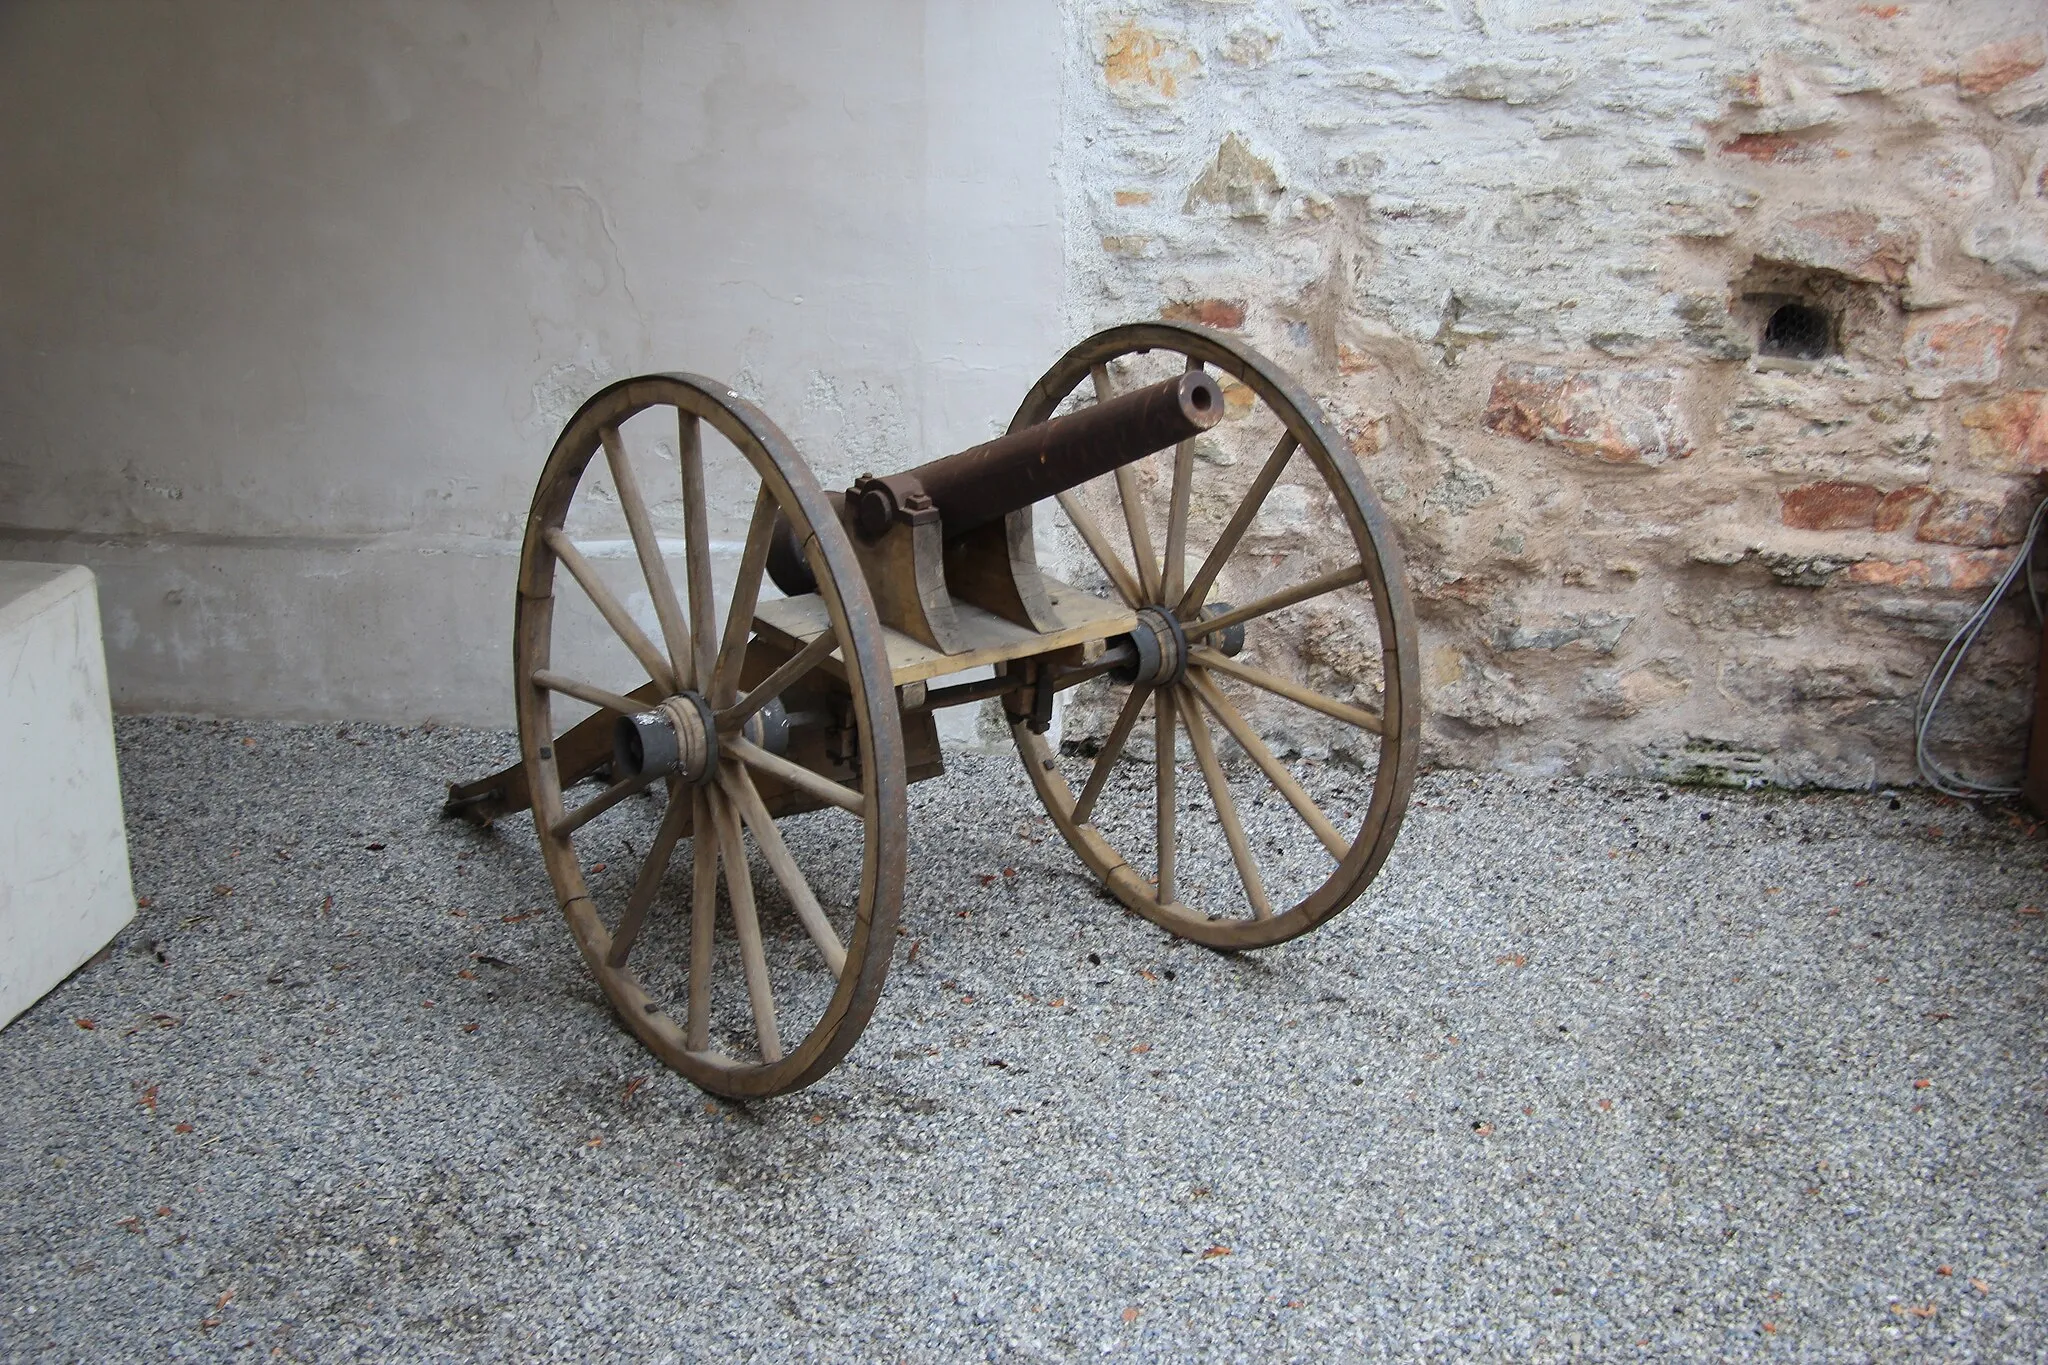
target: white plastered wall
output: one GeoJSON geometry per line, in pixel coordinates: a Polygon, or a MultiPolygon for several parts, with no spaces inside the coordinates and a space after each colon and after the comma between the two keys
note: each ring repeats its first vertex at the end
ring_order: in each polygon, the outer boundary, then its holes
{"type": "Polygon", "coordinates": [[[1052,172],[1059,117],[1059,20],[1054,4],[667,3],[662,0],[422,0],[404,5],[33,1],[0,8],[0,171],[11,207],[0,219],[0,558],[81,561],[98,571],[117,707],[263,716],[509,723],[512,566],[532,484],[560,422],[603,381],[643,370],[682,368],[729,379],[786,428],[830,487],[985,439],[1060,350],[1061,236],[1052,172]]]}

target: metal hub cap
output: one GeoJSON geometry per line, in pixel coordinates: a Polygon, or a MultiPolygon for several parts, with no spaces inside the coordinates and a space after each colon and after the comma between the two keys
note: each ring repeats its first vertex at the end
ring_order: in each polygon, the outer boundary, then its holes
{"type": "Polygon", "coordinates": [[[649,711],[619,717],[614,726],[613,764],[615,780],[644,779],[649,781],[674,775],[694,785],[707,785],[716,774],[719,747],[711,709],[700,695],[689,691],[666,699],[649,711]]]}
{"type": "Polygon", "coordinates": [[[1158,606],[1147,606],[1139,610],[1137,626],[1128,637],[1136,653],[1135,661],[1117,674],[1124,681],[1162,687],[1179,682],[1185,674],[1188,651],[1188,641],[1180,623],[1170,610],[1158,606]]]}

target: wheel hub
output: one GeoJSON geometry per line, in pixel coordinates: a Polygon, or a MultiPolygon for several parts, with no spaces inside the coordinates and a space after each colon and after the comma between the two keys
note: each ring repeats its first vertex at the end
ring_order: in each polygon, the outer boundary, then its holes
{"type": "Polygon", "coordinates": [[[1189,642],[1180,623],[1171,611],[1159,606],[1148,606],[1138,610],[1136,627],[1126,638],[1134,649],[1135,659],[1116,673],[1119,680],[1153,686],[1165,686],[1179,682],[1185,674],[1189,642]]]}
{"type": "MultiPolygon", "coordinates": [[[[1208,646],[1227,657],[1235,657],[1242,653],[1245,643],[1245,625],[1241,622],[1207,634],[1206,639],[1208,646]]],[[[1234,605],[1227,601],[1215,601],[1204,606],[1199,614],[1201,619],[1208,619],[1225,615],[1234,609],[1234,605]]]]}
{"type": "Polygon", "coordinates": [[[701,694],[686,692],[664,699],[651,710],[617,718],[614,727],[613,764],[615,780],[645,779],[649,781],[672,776],[694,785],[707,785],[716,774],[720,747],[711,709],[701,694]]]}
{"type": "Polygon", "coordinates": [[[781,756],[787,753],[792,725],[789,714],[779,696],[769,700],[745,720],[740,727],[740,734],[754,745],[774,755],[781,756]]]}

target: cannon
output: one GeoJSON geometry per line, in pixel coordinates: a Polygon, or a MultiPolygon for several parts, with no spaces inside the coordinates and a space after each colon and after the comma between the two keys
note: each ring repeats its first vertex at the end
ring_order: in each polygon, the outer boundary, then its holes
{"type": "Polygon", "coordinates": [[[1313,929],[1352,902],[1379,871],[1399,831],[1416,760],[1420,714],[1414,627],[1397,542],[1353,451],[1313,399],[1271,361],[1231,335],[1189,324],[1150,321],[1107,329],[1072,348],[1028,392],[1002,437],[896,474],[864,473],[829,495],[787,437],[735,388],[692,374],[647,374],[603,387],[568,420],[540,473],[519,558],[513,653],[520,762],[450,789],[445,812],[483,823],[530,807],[542,859],[574,941],[622,1022],[662,1061],[708,1092],[737,1099],[781,1094],[813,1083],[846,1056],[870,1018],[897,945],[907,863],[907,785],[943,772],[935,712],[995,700],[1047,817],[1114,900],[1175,935],[1226,952],[1273,946],[1313,929]],[[1037,514],[1056,503],[1070,532],[1071,583],[1040,568],[1037,514]],[[1283,746],[1331,756],[1341,790],[1326,811],[1283,746]],[[1054,698],[1070,691],[1101,740],[1053,745],[1054,698]],[[1247,806],[1273,812],[1246,828],[1247,806]]]}

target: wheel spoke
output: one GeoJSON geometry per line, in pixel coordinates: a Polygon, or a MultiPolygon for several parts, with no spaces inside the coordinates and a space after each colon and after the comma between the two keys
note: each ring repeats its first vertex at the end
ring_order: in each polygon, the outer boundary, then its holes
{"type": "Polygon", "coordinates": [[[630,779],[615,783],[596,796],[549,824],[549,834],[556,838],[565,838],[626,798],[646,789],[653,779],[630,779]]]}
{"type": "Polygon", "coordinates": [[[674,850],[681,837],[689,805],[676,784],[671,784],[668,806],[648,854],[644,860],[607,954],[607,963],[616,969],[624,964],[643,926],[646,915],[658,893],[674,850]]]}
{"type": "Polygon", "coordinates": [[[1292,432],[1284,432],[1221,535],[1215,543],[1176,607],[1176,615],[1187,618],[1200,608],[1215,580],[1299,445],[1292,432]]]}
{"type": "Polygon", "coordinates": [[[769,752],[736,735],[723,735],[720,740],[721,746],[733,756],[750,767],[821,800],[844,809],[858,816],[864,816],[866,803],[862,793],[851,789],[769,752]]]}
{"type": "Polygon", "coordinates": [[[819,902],[787,848],[774,821],[744,768],[736,765],[721,765],[717,781],[736,807],[747,828],[752,829],[757,844],[789,898],[800,921],[824,957],[835,978],[843,972],[846,954],[819,902]]]}
{"type": "Polygon", "coordinates": [[[714,709],[730,705],[736,695],[748,641],[752,631],[761,582],[778,508],[765,483],[758,493],[720,649],[707,693],[714,709]]]}
{"type": "Polygon", "coordinates": [[[1303,685],[1221,654],[1205,647],[1190,650],[1190,662],[1198,667],[1226,674],[1319,712],[1376,734],[1383,733],[1384,719],[1375,713],[1330,698],[1303,685]]]}
{"type": "Polygon", "coordinates": [[[1363,563],[1342,570],[1332,571],[1285,590],[1215,616],[1185,621],[1184,631],[1191,640],[1201,638],[1220,630],[1300,603],[1361,581],[1366,576],[1363,563]]]}
{"type": "Polygon", "coordinates": [[[1088,823],[1094,804],[1138,719],[1143,703],[1152,690],[1148,685],[1139,684],[1133,688],[1109,735],[1095,759],[1088,778],[1074,805],[1071,817],[1076,825],[1088,823]]]}
{"type": "Polygon", "coordinates": [[[720,730],[736,729],[755,712],[781,694],[790,684],[809,672],[838,649],[838,640],[829,628],[808,643],[795,655],[778,667],[734,704],[715,714],[715,721],[720,730]]]}
{"type": "Polygon", "coordinates": [[[686,1049],[703,1052],[708,1046],[718,869],[718,844],[708,798],[702,789],[692,787],[693,851],[692,917],[687,997],[686,1049]]]}
{"type": "MultiPolygon", "coordinates": [[[[1131,464],[1117,466],[1114,476],[1136,565],[1141,596],[1145,602],[1156,601],[1159,595],[1159,569],[1153,550],[1143,497],[1131,464]]],[[[1097,404],[1105,403],[1117,395],[1105,364],[1092,367],[1091,374],[1097,404]]]]}
{"type": "Polygon", "coordinates": [[[1098,524],[1071,490],[1058,495],[1058,503],[1125,603],[1134,608],[1143,605],[1141,589],[1117,556],[1098,524]]]}
{"type": "Polygon", "coordinates": [[[1187,718],[1187,729],[1218,819],[1222,823],[1227,841],[1255,918],[1269,918],[1272,913],[1254,858],[1240,821],[1206,723],[1192,710],[1187,718]]]}
{"type": "Polygon", "coordinates": [[[764,949],[753,894],[751,876],[737,816],[716,792],[707,792],[722,854],[727,890],[763,1062],[776,1063],[782,1055],[764,949]]]}
{"type": "Polygon", "coordinates": [[[1186,537],[1189,516],[1194,460],[1192,439],[1176,444],[1174,474],[1164,555],[1161,600],[1173,603],[1181,596],[1185,579],[1186,537]]]}
{"type": "Polygon", "coordinates": [[[1156,733],[1156,815],[1157,861],[1156,900],[1163,906],[1174,902],[1176,790],[1177,784],[1176,747],[1176,700],[1174,688],[1162,688],[1155,693],[1156,733]]]}
{"type": "Polygon", "coordinates": [[[691,641],[638,478],[616,425],[600,426],[599,433],[611,473],[661,629],[675,676],[680,679],[690,675],[691,641]]]}
{"type": "Polygon", "coordinates": [[[581,700],[597,707],[628,715],[654,710],[654,704],[612,692],[550,670],[537,670],[530,677],[533,685],[581,700]]]}
{"type": "Polygon", "coordinates": [[[1159,598],[1159,568],[1154,553],[1146,517],[1144,501],[1132,466],[1128,464],[1117,467],[1113,474],[1127,524],[1142,595],[1148,603],[1159,598]]]}
{"type": "Polygon", "coordinates": [[[691,657],[684,662],[687,686],[701,691],[713,671],[717,630],[707,517],[708,513],[699,418],[679,408],[678,450],[684,511],[687,581],[691,622],[691,657]]]}
{"type": "Polygon", "coordinates": [[[562,565],[567,568],[613,631],[654,679],[669,693],[677,690],[672,664],[646,636],[566,534],[558,528],[548,528],[542,538],[562,565]]]}
{"type": "Polygon", "coordinates": [[[1308,825],[1332,856],[1341,863],[1349,850],[1348,842],[1262,741],[1243,716],[1215,684],[1199,673],[1190,673],[1186,680],[1191,689],[1308,825]]]}

